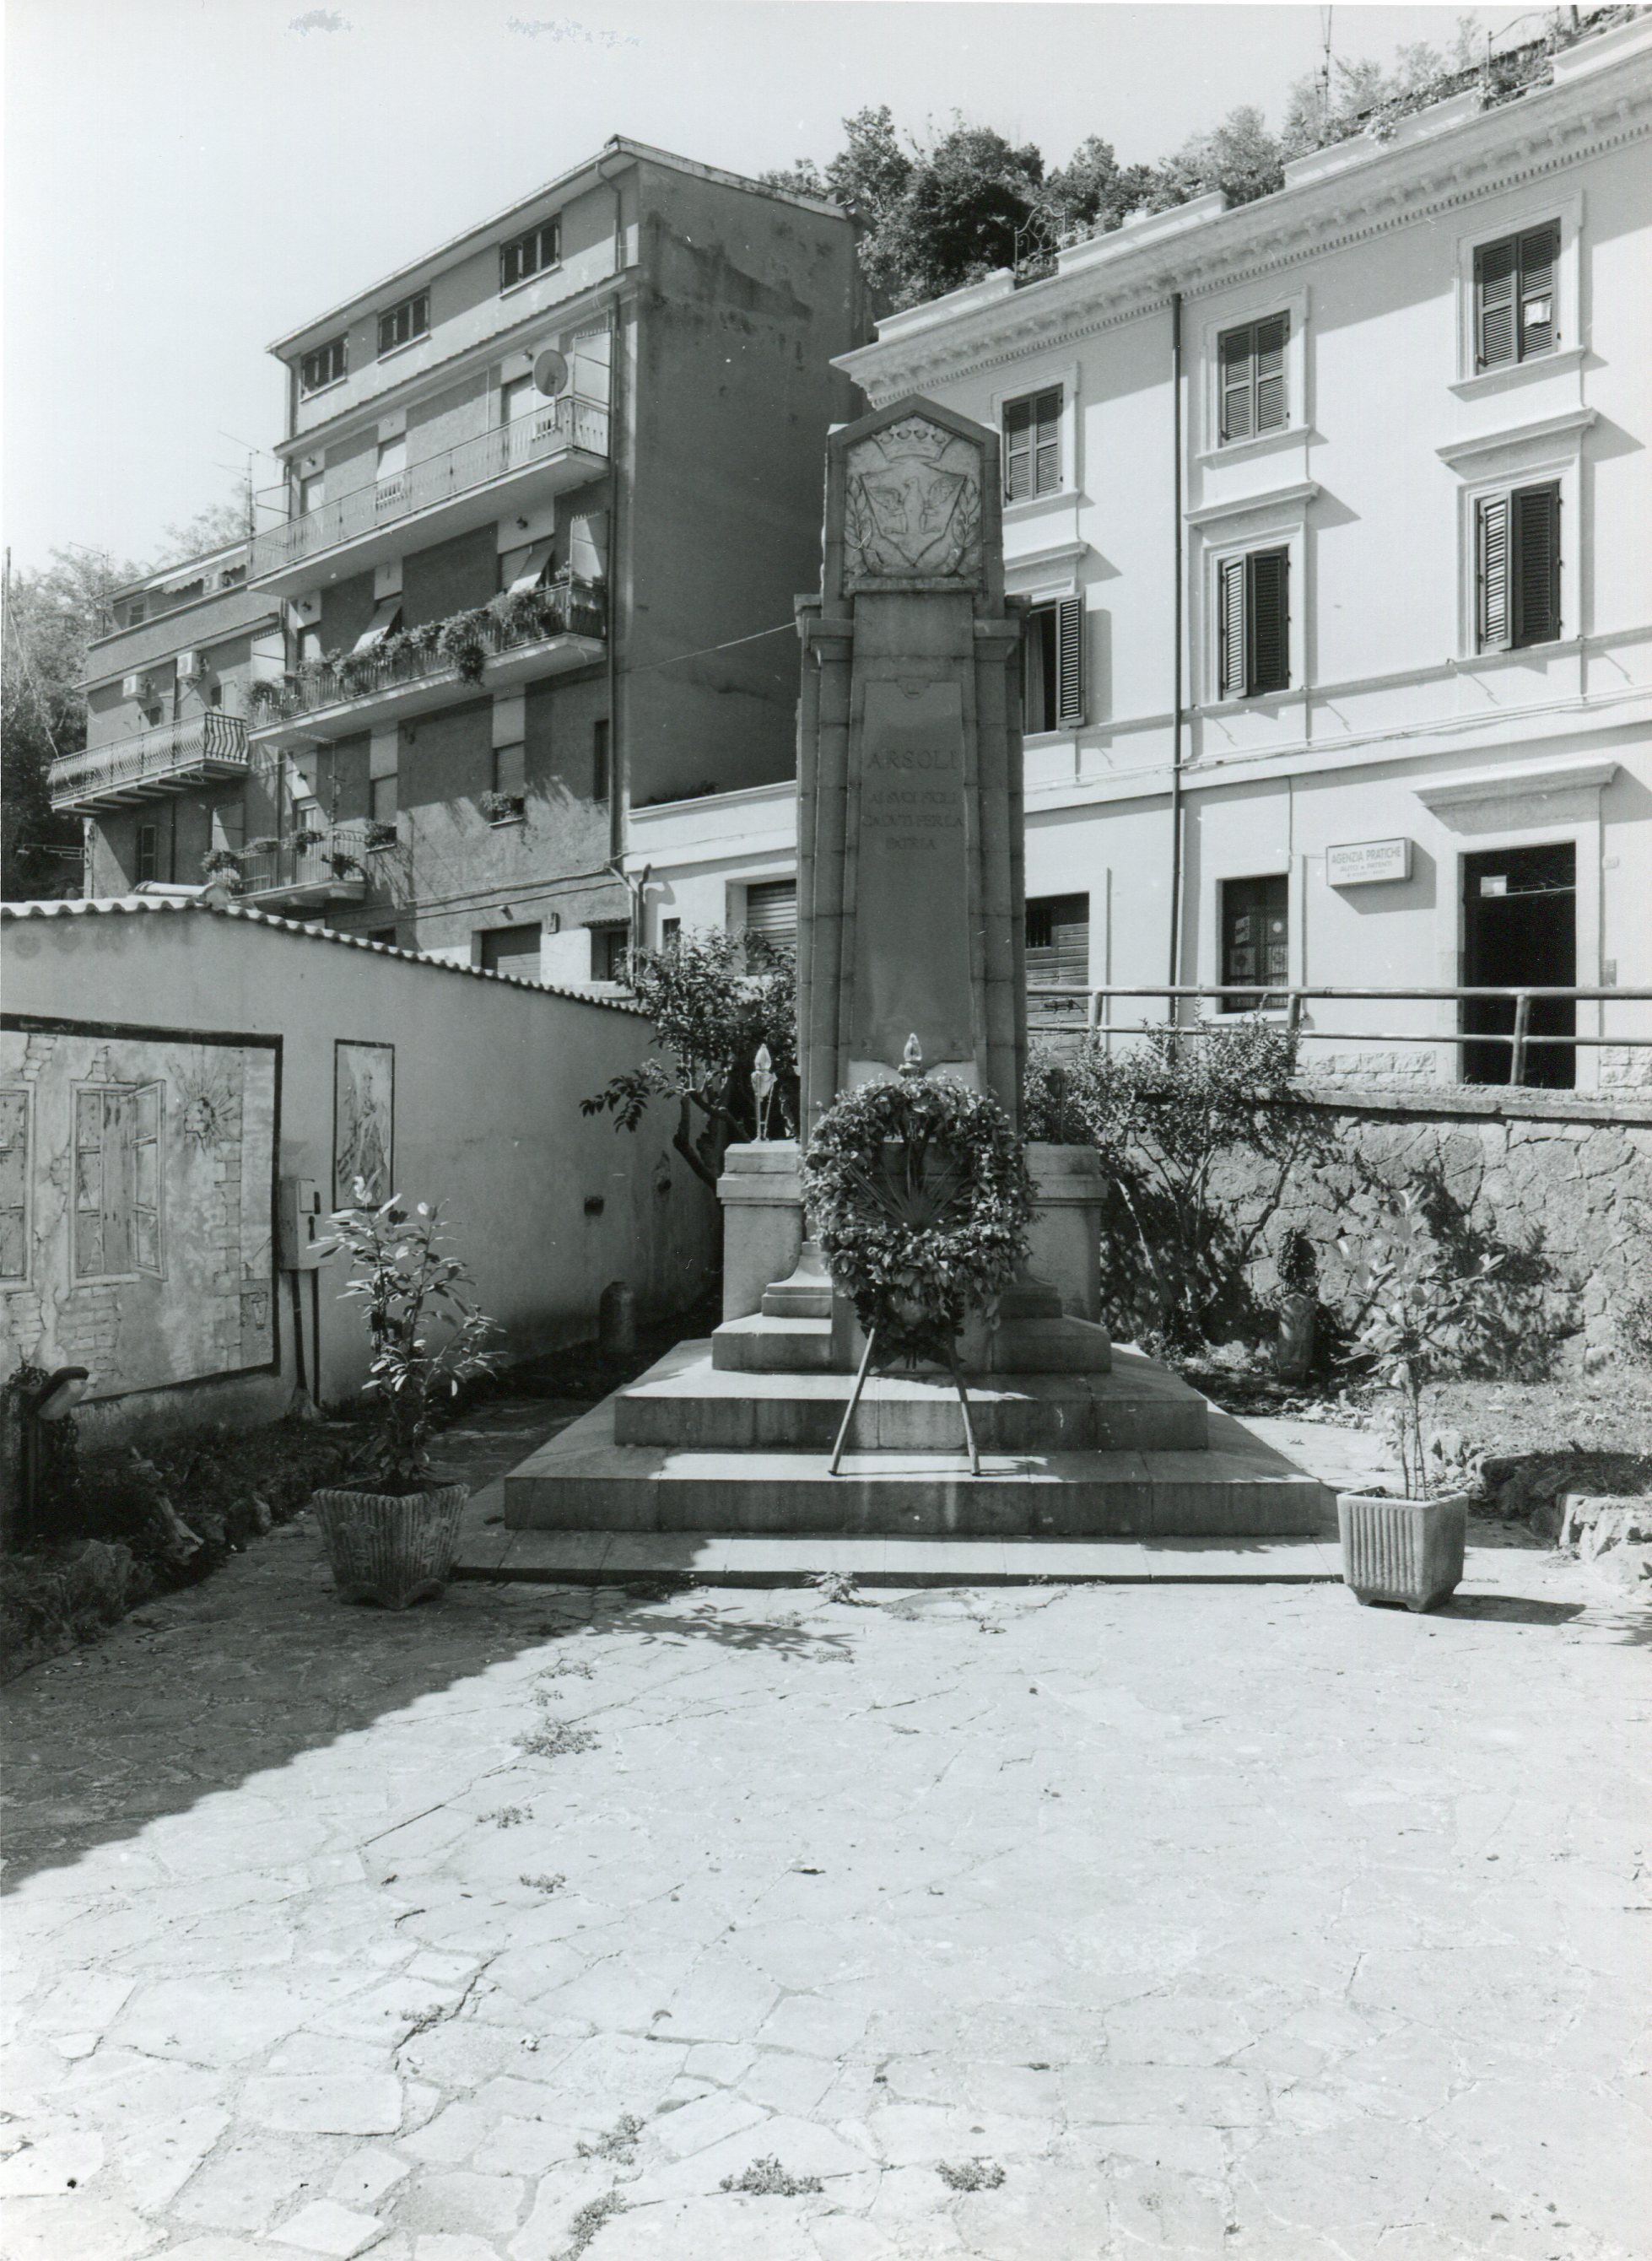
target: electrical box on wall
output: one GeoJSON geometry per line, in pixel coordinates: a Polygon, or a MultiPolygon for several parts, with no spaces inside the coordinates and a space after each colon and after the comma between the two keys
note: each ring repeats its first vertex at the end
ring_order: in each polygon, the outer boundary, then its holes
{"type": "Polygon", "coordinates": [[[284,1176],[279,1181],[277,1251],[280,1268],[289,1271],[314,1270],[337,1251],[338,1238],[325,1232],[321,1188],[316,1181],[284,1176]]]}

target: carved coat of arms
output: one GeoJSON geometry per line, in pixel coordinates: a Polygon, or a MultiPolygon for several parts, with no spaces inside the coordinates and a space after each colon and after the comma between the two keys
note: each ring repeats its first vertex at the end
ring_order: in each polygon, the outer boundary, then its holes
{"type": "Polygon", "coordinates": [[[943,580],[977,588],[982,575],[980,455],[970,441],[922,417],[909,416],[869,436],[851,449],[846,466],[844,498],[844,590],[943,580]]]}

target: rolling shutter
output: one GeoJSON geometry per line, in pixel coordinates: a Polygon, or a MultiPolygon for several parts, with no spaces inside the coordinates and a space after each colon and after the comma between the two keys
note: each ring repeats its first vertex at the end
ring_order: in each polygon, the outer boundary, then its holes
{"type": "Polygon", "coordinates": [[[1509,578],[1509,498],[1499,495],[1483,499],[1477,506],[1477,648],[1482,650],[1506,650],[1510,637],[1509,578]]]}
{"type": "Polygon", "coordinates": [[[1514,361],[1516,353],[1515,296],[1516,247],[1513,238],[1477,248],[1475,256],[1476,323],[1476,364],[1480,370],[1514,361]]]}
{"type": "Polygon", "coordinates": [[[1218,593],[1219,611],[1218,635],[1219,642],[1218,690],[1220,697],[1243,697],[1246,688],[1245,586],[1246,561],[1241,557],[1225,562],[1220,568],[1218,593]]]}
{"type": "Polygon", "coordinates": [[[1031,986],[1064,984],[1084,987],[1089,980],[1089,898],[1087,893],[1031,900],[1026,904],[1026,980],[1031,986]]]}
{"type": "Polygon", "coordinates": [[[1519,350],[1520,359],[1550,351],[1556,340],[1554,288],[1559,232],[1552,223],[1520,235],[1518,254],[1520,304],[1519,350]]]}
{"type": "Polygon", "coordinates": [[[1059,599],[1057,608],[1057,700],[1059,725],[1077,727],[1085,721],[1084,651],[1084,600],[1081,595],[1059,599]]]}
{"type": "Polygon", "coordinates": [[[1289,556],[1283,549],[1256,553],[1246,561],[1249,570],[1249,693],[1257,694],[1287,688],[1289,679],[1289,556]]]}
{"type": "Polygon", "coordinates": [[[790,879],[750,884],[746,890],[744,928],[779,947],[794,947],[797,932],[797,888],[795,879],[790,879]]]}
{"type": "Polygon", "coordinates": [[[1512,535],[1513,642],[1522,647],[1557,639],[1561,632],[1560,607],[1559,488],[1553,484],[1518,491],[1509,499],[1512,535]]]}

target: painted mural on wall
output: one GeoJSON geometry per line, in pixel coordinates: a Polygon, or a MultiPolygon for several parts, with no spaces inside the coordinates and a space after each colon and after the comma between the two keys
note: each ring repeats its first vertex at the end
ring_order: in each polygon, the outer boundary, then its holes
{"type": "Polygon", "coordinates": [[[135,1030],[116,1033],[69,1023],[32,1023],[0,1030],[0,1375],[23,1363],[86,1365],[93,1374],[89,1396],[100,1399],[225,1374],[268,1368],[277,1358],[272,1209],[277,1150],[277,1045],[135,1030]]]}
{"type": "Polygon", "coordinates": [[[341,1039],[335,1041],[334,1206],[340,1209],[356,1203],[357,1181],[364,1186],[367,1200],[381,1203],[392,1195],[394,1045],[341,1039]]]}

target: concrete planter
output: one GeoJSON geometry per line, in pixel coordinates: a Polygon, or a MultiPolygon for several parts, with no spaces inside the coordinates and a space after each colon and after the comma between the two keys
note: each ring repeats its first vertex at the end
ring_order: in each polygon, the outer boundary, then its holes
{"type": "Polygon", "coordinates": [[[342,1599],[374,1601],[389,1609],[400,1610],[441,1593],[450,1574],[469,1487],[461,1482],[406,1496],[336,1489],[318,1489],[314,1496],[330,1566],[342,1599]]]}
{"type": "Polygon", "coordinates": [[[1432,1609],[1448,1598],[1460,1582],[1463,1571],[1468,1496],[1462,1494],[1426,1500],[1342,1493],[1337,1500],[1344,1581],[1363,1604],[1382,1602],[1402,1604],[1414,1612],[1432,1609]]]}

